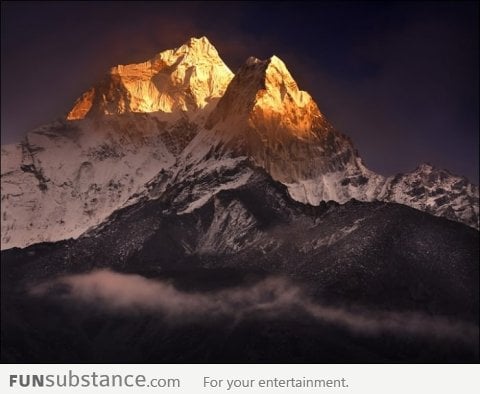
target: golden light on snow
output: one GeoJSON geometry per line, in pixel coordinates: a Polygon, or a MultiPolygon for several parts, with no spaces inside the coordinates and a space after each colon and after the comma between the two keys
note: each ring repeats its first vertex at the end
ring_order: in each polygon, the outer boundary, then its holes
{"type": "Polygon", "coordinates": [[[161,52],[152,59],[142,63],[126,65],[119,65],[112,68],[107,76],[107,82],[95,90],[90,89],[79,98],[66,118],[70,120],[83,118],[96,106],[99,113],[106,114],[121,114],[126,112],[147,113],[157,112],[170,113],[201,109],[205,107],[213,100],[222,96],[234,75],[220,58],[217,51],[211,44],[206,37],[190,39],[187,43],[178,48],[161,52]]]}

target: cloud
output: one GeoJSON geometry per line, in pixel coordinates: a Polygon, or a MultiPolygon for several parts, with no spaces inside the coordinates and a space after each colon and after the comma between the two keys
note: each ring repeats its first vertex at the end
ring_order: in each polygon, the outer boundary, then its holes
{"type": "Polygon", "coordinates": [[[291,311],[301,311],[324,323],[338,326],[363,335],[377,335],[383,333],[454,340],[470,344],[478,342],[478,327],[472,324],[419,313],[393,312],[352,312],[346,309],[322,305],[309,298],[299,286],[286,279],[278,277],[270,277],[251,285],[240,286],[213,292],[187,292],[179,290],[167,281],[147,278],[137,275],[116,273],[108,270],[97,270],[89,273],[67,276],[31,287],[30,293],[36,296],[44,296],[54,292],[65,299],[94,305],[116,311],[126,311],[141,310],[162,313],[168,318],[178,322],[221,316],[225,316],[240,319],[250,316],[266,315],[271,316],[281,315],[291,311]]]}

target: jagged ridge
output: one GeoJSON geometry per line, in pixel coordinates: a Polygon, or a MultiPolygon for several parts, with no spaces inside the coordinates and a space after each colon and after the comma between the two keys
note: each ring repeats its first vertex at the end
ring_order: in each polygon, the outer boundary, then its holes
{"type": "Polygon", "coordinates": [[[263,168],[276,180],[286,185],[291,196],[300,202],[316,205],[329,200],[345,203],[352,198],[364,201],[383,200],[401,203],[478,228],[478,187],[459,177],[423,166],[412,173],[386,178],[367,169],[350,140],[331,125],[308,93],[301,91],[283,62],[276,55],[264,61],[252,57],[233,75],[208,40],[203,38],[190,40],[180,48],[164,51],[145,63],[113,67],[104,80],[85,93],[76,103],[65,120],[57,121],[34,130],[18,145],[2,146],[2,249],[77,236],[99,223],[124,204],[132,204],[140,198],[159,198],[167,185],[188,183],[202,175],[206,182],[190,191],[199,198],[183,208],[186,212],[199,207],[220,191],[248,183],[248,169],[238,170],[239,163],[251,162],[263,168]],[[232,173],[226,186],[213,181],[219,171],[232,173]]]}

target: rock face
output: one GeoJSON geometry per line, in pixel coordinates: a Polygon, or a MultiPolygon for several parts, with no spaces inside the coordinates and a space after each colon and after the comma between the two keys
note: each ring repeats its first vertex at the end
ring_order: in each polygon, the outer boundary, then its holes
{"type": "Polygon", "coordinates": [[[2,249],[27,246],[33,243],[74,238],[102,222],[117,209],[143,198],[161,198],[165,191],[182,191],[171,200],[179,207],[178,213],[188,213],[202,206],[219,192],[246,184],[251,174],[250,163],[262,167],[273,179],[286,185],[292,198],[314,206],[330,199],[343,204],[353,198],[362,201],[382,200],[404,204],[478,228],[478,187],[445,171],[423,166],[411,173],[386,178],[367,169],[350,140],[331,125],[308,93],[300,90],[283,62],[275,56],[265,61],[250,57],[234,76],[204,36],[199,39],[193,38],[179,48],[162,52],[144,63],[113,67],[102,81],[82,95],[64,120],[56,121],[32,131],[17,145],[2,146],[1,193],[2,249]],[[204,183],[192,182],[200,178],[204,183]]]}

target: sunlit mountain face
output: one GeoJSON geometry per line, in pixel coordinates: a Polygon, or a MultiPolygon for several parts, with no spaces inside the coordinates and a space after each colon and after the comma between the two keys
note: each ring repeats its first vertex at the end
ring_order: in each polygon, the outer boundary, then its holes
{"type": "Polygon", "coordinates": [[[423,163],[411,172],[384,177],[367,168],[350,138],[336,129],[307,92],[300,89],[284,62],[275,55],[264,61],[251,57],[233,74],[207,37],[192,38],[178,48],[162,51],[144,63],[115,66],[78,99],[65,117],[31,131],[19,144],[2,146],[2,360],[28,362],[285,362],[468,362],[478,360],[478,260],[479,188],[465,178],[423,163]]]}
{"type": "Polygon", "coordinates": [[[201,38],[192,38],[179,48],[163,51],[144,63],[117,66],[112,68],[101,82],[83,94],[77,101],[67,116],[67,120],[74,120],[83,119],[88,116],[103,115],[116,115],[130,112],[137,113],[147,113],[158,112],[167,114],[176,112],[180,113],[187,112],[191,114],[213,103],[223,95],[227,86],[233,77],[232,73],[219,56],[217,51],[205,36],[201,38]]]}

